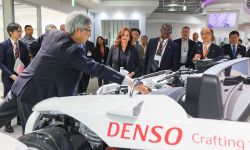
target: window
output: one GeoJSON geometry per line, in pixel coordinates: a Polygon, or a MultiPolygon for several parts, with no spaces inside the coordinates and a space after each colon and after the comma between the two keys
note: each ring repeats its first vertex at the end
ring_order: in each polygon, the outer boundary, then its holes
{"type": "Polygon", "coordinates": [[[139,20],[101,20],[102,32],[103,37],[106,39],[108,39],[108,43],[106,43],[110,46],[114,44],[114,42],[118,35],[118,33],[122,27],[133,28],[139,28],[139,20]]]}
{"type": "Polygon", "coordinates": [[[41,8],[42,20],[42,33],[45,33],[45,29],[46,25],[50,24],[54,24],[57,28],[58,29],[60,29],[60,25],[65,23],[66,17],[67,15],[64,13],[50,9],[43,7],[41,8]]]}
{"type": "MultiPolygon", "coordinates": [[[[38,7],[16,2],[14,4],[14,8],[15,22],[21,25],[22,29],[24,30],[25,25],[29,24],[30,25],[33,27],[33,37],[36,38],[37,38],[37,8],[38,7]]],[[[22,36],[24,36],[24,31],[22,36]]]]}
{"type": "Polygon", "coordinates": [[[4,39],[4,33],[3,20],[3,9],[2,0],[0,0],[0,36],[1,34],[0,38],[0,42],[2,42],[4,39]]]}

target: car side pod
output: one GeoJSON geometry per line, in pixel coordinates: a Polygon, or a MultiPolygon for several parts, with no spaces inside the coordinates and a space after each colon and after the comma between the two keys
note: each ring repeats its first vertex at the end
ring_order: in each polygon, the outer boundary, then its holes
{"type": "MultiPolygon", "coordinates": [[[[250,127],[248,123],[229,121],[194,118],[189,118],[183,108],[175,101],[168,96],[158,95],[135,95],[131,98],[126,95],[94,95],[90,96],[78,96],[54,98],[42,101],[33,108],[34,113],[48,114],[53,113],[64,114],[79,121],[92,131],[110,147],[116,147],[130,149],[143,149],[164,150],[169,149],[173,150],[194,149],[210,150],[212,149],[221,150],[225,149],[230,150],[236,150],[234,149],[245,150],[250,149],[250,127]],[[134,114],[133,110],[141,110],[134,114]]],[[[31,124],[32,119],[27,122],[31,124]]],[[[37,131],[33,131],[35,134],[37,131]]]]}

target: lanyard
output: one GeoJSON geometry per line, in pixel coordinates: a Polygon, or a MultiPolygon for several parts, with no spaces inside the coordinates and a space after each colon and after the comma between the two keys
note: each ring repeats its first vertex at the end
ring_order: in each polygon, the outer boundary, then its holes
{"type": "Polygon", "coordinates": [[[125,69],[127,69],[127,63],[128,51],[127,53],[128,49],[127,51],[128,45],[126,48],[125,52],[122,52],[121,54],[122,49],[120,45],[119,47],[118,58],[118,70],[121,71],[119,70],[121,66],[122,67],[125,69]],[[122,54],[122,58],[121,56],[122,54]]]}

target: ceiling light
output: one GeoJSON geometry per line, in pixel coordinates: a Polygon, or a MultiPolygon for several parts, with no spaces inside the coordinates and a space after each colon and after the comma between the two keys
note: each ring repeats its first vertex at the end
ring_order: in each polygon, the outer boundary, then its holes
{"type": "Polygon", "coordinates": [[[173,8],[170,8],[169,11],[177,11],[173,8]]]}
{"type": "Polygon", "coordinates": [[[75,0],[72,0],[71,3],[72,7],[75,7],[75,0]]]}
{"type": "Polygon", "coordinates": [[[185,10],[187,9],[185,5],[183,7],[183,11],[187,11],[185,10]]]}
{"type": "Polygon", "coordinates": [[[107,19],[108,17],[108,15],[106,13],[102,12],[99,16],[101,20],[107,19]]]}
{"type": "Polygon", "coordinates": [[[170,5],[166,5],[171,7],[180,6],[178,4],[168,4],[170,5]]]}
{"type": "Polygon", "coordinates": [[[140,14],[136,12],[134,12],[131,16],[132,19],[139,19],[140,18],[140,14]]]}
{"type": "Polygon", "coordinates": [[[125,19],[125,15],[123,13],[119,12],[118,12],[114,14],[114,19],[125,19]]]}

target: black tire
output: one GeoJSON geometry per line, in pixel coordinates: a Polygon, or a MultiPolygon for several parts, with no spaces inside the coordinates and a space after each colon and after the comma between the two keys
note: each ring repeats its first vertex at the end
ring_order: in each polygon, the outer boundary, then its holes
{"type": "Polygon", "coordinates": [[[18,138],[22,143],[26,144],[28,148],[35,148],[39,150],[59,150],[57,145],[55,145],[55,143],[49,140],[46,135],[38,133],[33,133],[29,134],[22,136],[18,138]]]}
{"type": "Polygon", "coordinates": [[[70,132],[62,127],[63,126],[52,126],[54,127],[49,127],[44,129],[38,130],[32,133],[24,135],[18,138],[21,142],[25,144],[30,148],[35,148],[39,150],[86,150],[90,148],[92,148],[91,147],[85,137],[80,134],[77,132],[70,132]]]}

